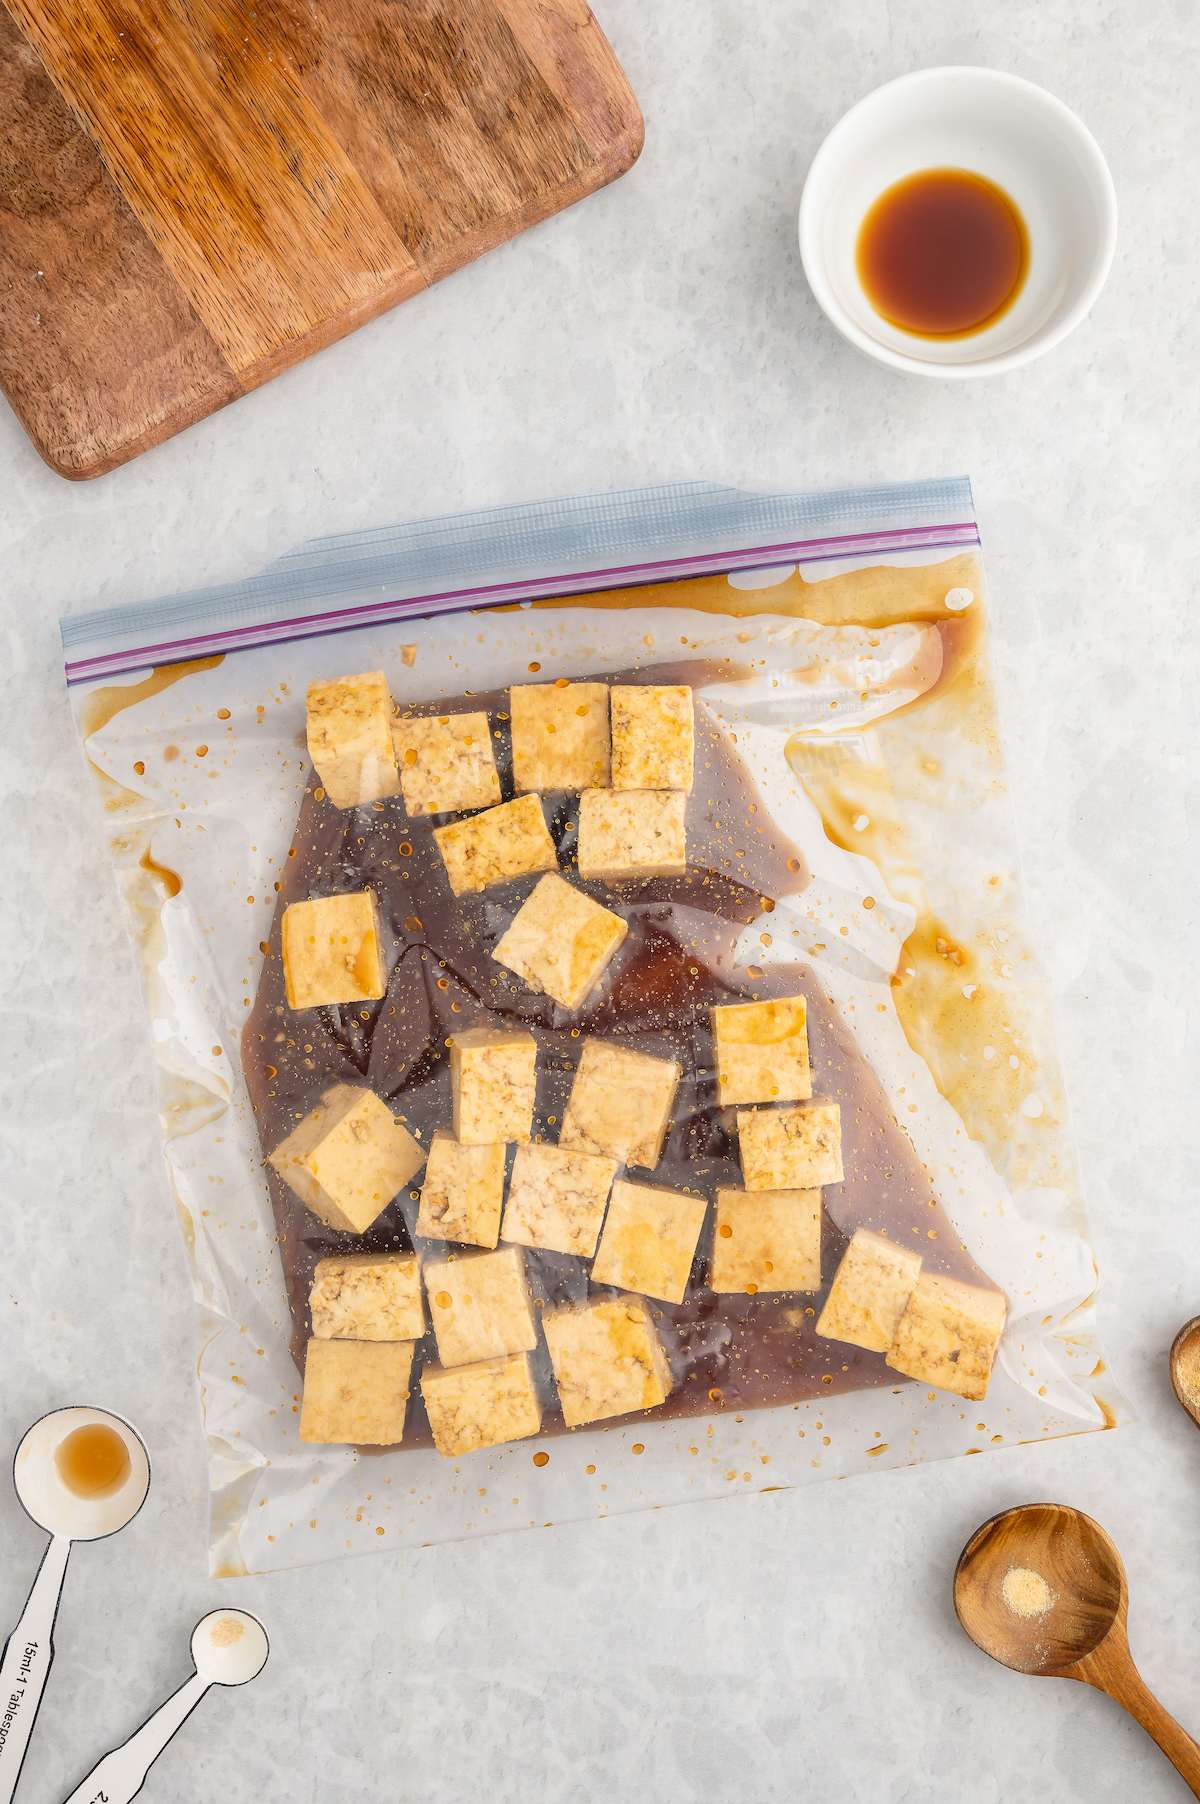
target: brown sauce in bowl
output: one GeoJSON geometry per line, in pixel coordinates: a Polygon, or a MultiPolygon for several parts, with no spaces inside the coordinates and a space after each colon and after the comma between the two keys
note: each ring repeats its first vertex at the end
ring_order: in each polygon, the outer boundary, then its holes
{"type": "Polygon", "coordinates": [[[934,167],[908,176],[886,189],[868,209],[859,231],[856,253],[859,278],[872,307],[887,322],[907,332],[930,338],[960,338],[986,329],[1006,312],[1021,291],[1029,264],[1029,236],[1018,207],[1003,189],[983,176],[964,169],[934,167]]]}

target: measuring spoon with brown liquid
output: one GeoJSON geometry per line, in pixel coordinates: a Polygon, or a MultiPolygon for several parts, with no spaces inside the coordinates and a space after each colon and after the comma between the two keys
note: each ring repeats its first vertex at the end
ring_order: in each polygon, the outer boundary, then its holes
{"type": "Polygon", "coordinates": [[[1109,1695],[1142,1725],[1200,1799],[1200,1748],[1146,1687],[1131,1658],[1127,1637],[1128,1584],[1120,1553],[1106,1532],[1090,1516],[1064,1505],[1038,1504],[1018,1507],[991,1518],[975,1532],[960,1555],[954,1579],[954,1604],[961,1626],[978,1647],[1000,1663],[1023,1673],[1075,1679],[1109,1695]]]}
{"type": "Polygon", "coordinates": [[[140,1510],[150,1486],[150,1461],[139,1433],[123,1418],[95,1408],[68,1407],[41,1417],[24,1434],[14,1458],[13,1478],[18,1500],[32,1520],[51,1535],[23,1611],[0,1656],[0,1804],[9,1804],[15,1792],[53,1658],[53,1631],[72,1544],[104,1538],[124,1528],[140,1510]]]}

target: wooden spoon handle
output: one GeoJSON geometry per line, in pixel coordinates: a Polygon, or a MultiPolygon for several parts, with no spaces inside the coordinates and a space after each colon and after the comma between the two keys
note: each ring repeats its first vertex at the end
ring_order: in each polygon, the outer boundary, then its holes
{"type": "Polygon", "coordinates": [[[1200,1799],[1200,1746],[1166,1710],[1146,1685],[1131,1660],[1118,1670],[1105,1672],[1101,1681],[1098,1674],[1090,1680],[1125,1708],[1152,1738],[1175,1767],[1196,1797],[1200,1799]]]}

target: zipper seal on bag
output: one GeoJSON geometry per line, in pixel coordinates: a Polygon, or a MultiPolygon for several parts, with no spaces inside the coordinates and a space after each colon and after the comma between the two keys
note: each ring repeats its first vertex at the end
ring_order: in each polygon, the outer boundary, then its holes
{"type": "Polygon", "coordinates": [[[433,615],[670,582],[698,576],[923,550],[950,551],[979,545],[968,480],[953,480],[829,494],[757,495],[698,483],[495,510],[311,541],[245,582],[61,621],[68,687],[215,653],[233,652],[433,615]],[[712,550],[683,551],[687,542],[714,545],[712,550]],[[480,579],[448,584],[448,574],[480,579]],[[901,523],[925,514],[925,524],[901,523]]]}

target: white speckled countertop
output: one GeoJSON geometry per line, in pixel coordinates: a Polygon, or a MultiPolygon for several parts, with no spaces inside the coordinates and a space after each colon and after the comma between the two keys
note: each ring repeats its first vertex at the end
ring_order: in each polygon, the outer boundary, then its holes
{"type": "MultiPolygon", "coordinates": [[[[1018,1679],[974,1653],[955,1626],[948,1587],[958,1548],[982,1517],[1030,1497],[1072,1501],[1106,1522],[1130,1569],[1132,1650],[1170,1708],[1200,1731],[1194,1651],[1200,1580],[1195,1529],[1200,1440],[1171,1398],[1164,1357],[1176,1326],[1199,1308],[1197,1054],[1187,1015],[1196,992],[1197,636],[1184,612],[1194,601],[1198,261],[1185,111],[1200,41],[1192,0],[1148,0],[1118,13],[1099,0],[913,1],[826,9],[799,0],[604,0],[600,10],[648,115],[648,148],[630,177],[124,470],[87,487],[70,487],[41,466],[10,414],[0,410],[0,996],[0,1183],[6,1223],[0,1309],[4,1438],[58,1401],[105,1400],[142,1425],[156,1457],[155,1489],[134,1532],[75,1554],[58,1627],[58,1657],[21,1797],[58,1797],[185,1672],[191,1623],[221,1600],[262,1613],[275,1656],[253,1691],[213,1696],[156,1769],[145,1796],[192,1801],[541,1800],[816,1798],[847,1804],[1173,1800],[1184,1788],[1116,1707],[1080,1688],[1018,1679]],[[1033,927],[1051,980],[1103,1284],[1101,1335],[1139,1421],[1119,1431],[897,1473],[217,1586],[205,1579],[203,1456],[192,1373],[193,1326],[182,1252],[160,1165],[141,997],[61,686],[56,614],[244,574],[310,533],[612,484],[697,475],[758,487],[814,487],[965,471],[973,475],[986,542],[997,675],[1033,927]],[[1123,214],[1117,266],[1093,318],[1050,360],[967,389],[904,379],[860,359],[823,322],[802,283],[794,207],[811,150],[845,105],[886,77],[939,61],[992,63],[1050,85],[1085,116],[1112,161],[1123,214]]],[[[42,1544],[9,1495],[0,1497],[0,1626],[14,1619],[42,1544]]]]}

